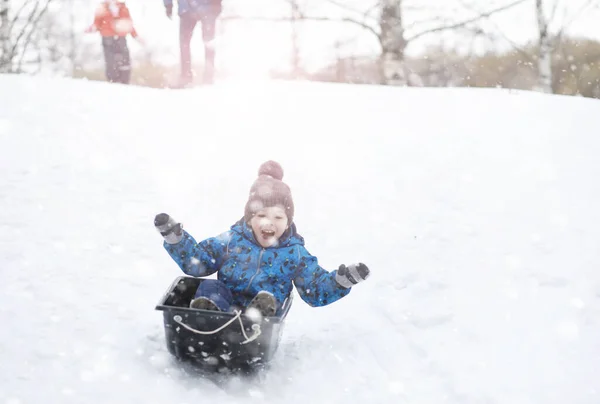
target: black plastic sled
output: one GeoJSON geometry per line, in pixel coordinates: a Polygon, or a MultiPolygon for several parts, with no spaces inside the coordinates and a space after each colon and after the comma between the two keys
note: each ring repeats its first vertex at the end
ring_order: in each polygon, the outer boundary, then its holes
{"type": "Polygon", "coordinates": [[[283,329],[285,318],[292,304],[292,294],[285,300],[281,316],[265,317],[256,321],[245,315],[242,311],[222,312],[188,308],[198,286],[204,279],[185,276],[180,276],[173,282],[156,307],[156,310],[163,311],[165,337],[168,350],[177,359],[188,362],[203,370],[214,371],[251,371],[264,367],[272,358],[277,350],[283,329]]]}

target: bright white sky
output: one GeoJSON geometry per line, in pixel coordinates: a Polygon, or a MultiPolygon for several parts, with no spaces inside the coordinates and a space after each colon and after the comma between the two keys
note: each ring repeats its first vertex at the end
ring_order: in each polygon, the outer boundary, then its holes
{"type": "Polygon", "coordinates": [[[0,392],[1,404],[240,404],[365,404],[493,404],[598,404],[600,395],[600,181],[600,104],[598,100],[497,89],[433,89],[290,82],[252,83],[218,82],[214,87],[176,91],[22,75],[0,75],[0,392]],[[366,262],[373,275],[342,300],[322,308],[309,308],[296,295],[272,369],[256,381],[222,377],[220,387],[179,367],[166,350],[162,313],[153,309],[172,281],[183,273],[166,253],[152,220],[157,212],[171,213],[197,239],[218,235],[239,219],[259,165],[268,158],[280,161],[294,196],[297,228],[322,266],[331,271],[342,263],[366,262]]]}
{"type": "MultiPolygon", "coordinates": [[[[271,68],[288,69],[290,57],[290,29],[287,23],[231,21],[227,23],[221,22],[219,29],[217,64],[233,73],[252,76],[266,74],[271,68]]],[[[304,24],[300,32],[302,59],[307,69],[314,69],[330,62],[335,58],[334,43],[342,40],[341,54],[369,55],[377,51],[378,46],[373,35],[353,25],[320,22],[304,24]]],[[[150,48],[158,54],[158,59],[167,64],[177,64],[179,59],[178,38],[178,18],[170,22],[164,15],[162,0],[128,0],[128,4],[132,12],[136,26],[150,48]]],[[[534,0],[530,0],[510,11],[498,15],[483,25],[501,42],[482,39],[475,42],[475,49],[479,51],[496,47],[506,48],[507,42],[502,39],[502,35],[517,43],[529,41],[536,36],[536,23],[534,11],[534,0]]],[[[468,4],[476,4],[475,9],[488,10],[503,4],[507,4],[509,0],[426,0],[414,1],[406,0],[406,24],[418,21],[425,21],[441,17],[447,20],[460,21],[473,15],[468,4]]],[[[548,0],[549,12],[554,3],[559,5],[554,22],[555,29],[574,16],[579,17],[568,29],[569,34],[600,38],[597,22],[600,18],[598,10],[586,9],[584,13],[579,13],[581,6],[588,0],[548,0]]],[[[250,1],[224,0],[224,15],[263,16],[277,17],[289,13],[285,0],[256,0],[250,1]]],[[[452,33],[442,36],[428,37],[409,46],[408,53],[416,54],[428,43],[443,43],[460,47],[471,46],[471,41],[452,33]]],[[[331,16],[352,15],[357,17],[361,14],[344,12],[319,0],[305,0],[301,2],[308,15],[331,16]]],[[[372,0],[337,0],[359,10],[368,10],[372,0]]],[[[86,2],[78,6],[87,17],[82,22],[82,27],[92,19],[94,3],[86,2]]],[[[194,59],[200,61],[203,53],[200,35],[196,35],[194,59]]],[[[414,30],[409,29],[408,34],[420,31],[422,27],[439,26],[436,22],[418,25],[414,30]]],[[[133,53],[143,51],[136,43],[131,45],[133,53]]],[[[90,44],[99,43],[87,37],[85,41],[90,44]]]]}

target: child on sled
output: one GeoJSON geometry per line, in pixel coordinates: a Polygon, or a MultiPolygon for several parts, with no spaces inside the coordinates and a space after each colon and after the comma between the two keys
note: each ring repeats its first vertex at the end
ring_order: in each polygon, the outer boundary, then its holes
{"type": "Polygon", "coordinates": [[[368,278],[370,271],[365,264],[342,265],[330,273],[319,265],[316,257],[311,255],[305,247],[303,237],[297,233],[294,219],[294,205],[290,189],[283,181],[283,168],[273,160],[260,165],[258,178],[251,187],[243,218],[231,226],[230,230],[216,237],[206,239],[198,243],[192,236],[183,229],[181,224],[165,213],[157,214],[153,223],[164,239],[163,245],[171,257],[188,276],[205,277],[217,272],[217,279],[204,280],[197,289],[189,307],[208,310],[230,311],[235,308],[256,309],[264,316],[278,315],[284,301],[291,293],[294,285],[303,301],[314,307],[324,306],[334,302],[349,294],[354,285],[368,278]]]}

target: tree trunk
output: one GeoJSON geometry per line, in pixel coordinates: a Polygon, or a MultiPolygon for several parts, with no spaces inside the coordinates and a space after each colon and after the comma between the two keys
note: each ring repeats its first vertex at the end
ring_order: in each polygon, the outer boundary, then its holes
{"type": "Polygon", "coordinates": [[[380,41],[382,49],[380,60],[380,66],[382,78],[382,84],[395,85],[404,85],[408,84],[408,79],[404,59],[405,48],[407,44],[404,35],[404,31],[401,8],[402,0],[380,0],[381,8],[381,14],[379,23],[380,27],[380,41]]]}
{"type": "Polygon", "coordinates": [[[291,47],[292,45],[291,54],[292,76],[294,80],[302,77],[301,69],[301,62],[300,51],[299,36],[298,32],[299,28],[299,24],[298,23],[301,17],[299,6],[296,0],[290,0],[291,12],[291,47]]]}
{"type": "Polygon", "coordinates": [[[553,47],[551,38],[548,29],[548,22],[543,11],[543,0],[536,0],[536,13],[539,35],[539,48],[538,63],[538,82],[537,84],[538,90],[547,93],[553,93],[552,84],[552,63],[551,59],[553,47]]]}
{"type": "Polygon", "coordinates": [[[11,72],[11,61],[12,57],[11,52],[12,48],[10,38],[10,23],[9,18],[10,0],[0,0],[0,73],[11,72]]]}
{"type": "Polygon", "coordinates": [[[75,22],[76,18],[75,13],[75,8],[74,1],[70,0],[68,4],[69,8],[69,40],[70,44],[68,54],[71,65],[71,70],[70,74],[74,78],[79,68],[76,58],[77,54],[77,40],[75,28],[75,22]]]}

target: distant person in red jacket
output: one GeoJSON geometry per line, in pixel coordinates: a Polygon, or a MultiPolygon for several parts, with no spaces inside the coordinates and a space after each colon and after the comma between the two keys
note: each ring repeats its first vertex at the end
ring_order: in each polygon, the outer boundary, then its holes
{"type": "Polygon", "coordinates": [[[85,32],[99,32],[102,38],[102,43],[105,60],[107,81],[128,84],[130,83],[131,69],[130,55],[126,38],[128,34],[139,41],[138,35],[133,25],[129,10],[123,0],[104,0],[97,7],[93,24],[85,32]]]}

